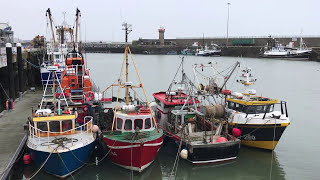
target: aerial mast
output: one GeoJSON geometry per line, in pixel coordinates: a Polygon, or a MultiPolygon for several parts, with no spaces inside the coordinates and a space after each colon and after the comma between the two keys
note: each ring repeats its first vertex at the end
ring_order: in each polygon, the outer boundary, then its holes
{"type": "MultiPolygon", "coordinates": [[[[123,28],[122,30],[126,31],[125,32],[125,50],[126,66],[126,83],[129,81],[128,76],[128,65],[129,67],[128,59],[128,35],[132,30],[132,25],[130,24],[124,23],[122,24],[123,28]]],[[[127,88],[130,88],[126,85],[125,98],[126,96],[126,105],[129,105],[129,89],[127,88]]]]}
{"type": "Polygon", "coordinates": [[[48,10],[46,12],[46,16],[48,16],[50,21],[51,28],[52,36],[54,43],[55,44],[56,43],[53,29],[53,24],[52,15],[49,7],[48,10]]]}

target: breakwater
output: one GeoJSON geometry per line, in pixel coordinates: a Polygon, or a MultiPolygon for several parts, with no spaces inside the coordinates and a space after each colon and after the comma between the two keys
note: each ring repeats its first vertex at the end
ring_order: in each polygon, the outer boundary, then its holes
{"type": "MultiPolygon", "coordinates": [[[[165,45],[160,45],[158,39],[140,39],[132,42],[130,46],[132,53],[139,54],[166,54],[171,51],[176,51],[179,55],[182,49],[188,48],[194,50],[201,46],[214,44],[219,46],[221,49],[221,56],[231,56],[236,57],[240,56],[245,57],[259,57],[263,51],[265,45],[270,44],[269,45],[276,42],[285,45],[290,42],[294,42],[294,47],[299,47],[300,40],[296,35],[291,37],[273,37],[275,38],[267,37],[232,37],[227,40],[226,38],[185,38],[169,39],[165,39],[165,45]],[[198,44],[198,47],[194,46],[194,44],[198,44]]],[[[84,43],[83,48],[86,52],[93,53],[124,53],[124,43],[115,43],[93,42],[88,43],[84,43]]],[[[312,37],[303,37],[303,42],[309,47],[313,49],[313,52],[309,59],[315,61],[320,61],[320,37],[314,36],[312,37]]]]}

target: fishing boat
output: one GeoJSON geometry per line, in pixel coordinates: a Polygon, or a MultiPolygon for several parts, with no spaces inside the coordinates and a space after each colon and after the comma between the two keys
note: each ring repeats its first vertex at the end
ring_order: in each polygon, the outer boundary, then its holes
{"type": "MultiPolygon", "coordinates": [[[[213,105],[205,105],[204,101],[198,101],[203,97],[199,97],[199,94],[194,85],[186,75],[182,67],[182,78],[180,82],[173,81],[170,85],[168,91],[155,93],[153,94],[156,104],[153,106],[159,119],[159,126],[162,128],[169,138],[177,143],[180,156],[193,164],[198,164],[219,163],[236,159],[240,146],[240,140],[224,131],[223,130],[223,125],[226,122],[224,106],[219,104],[213,105]],[[173,85],[178,85],[177,90],[173,90],[173,85]]],[[[183,58],[178,70],[183,66],[183,58]]]]}
{"type": "Polygon", "coordinates": [[[223,90],[222,93],[226,95],[228,122],[231,127],[235,127],[240,129],[242,134],[240,138],[243,145],[270,150],[274,150],[287,126],[290,124],[287,108],[287,103],[284,101],[279,101],[275,99],[259,96],[256,95],[256,90],[252,89],[249,89],[249,86],[254,84],[257,80],[252,75],[250,68],[246,67],[246,68],[242,70],[241,79],[237,81],[245,86],[245,93],[234,92],[227,90],[223,90]]]}
{"type": "Polygon", "coordinates": [[[210,53],[206,45],[204,48],[196,49],[195,55],[198,56],[210,56],[210,53]]]}
{"type": "Polygon", "coordinates": [[[173,51],[170,51],[166,54],[169,55],[177,55],[177,51],[171,50],[173,51]]]}
{"type": "Polygon", "coordinates": [[[219,49],[214,46],[210,49],[209,48],[209,52],[210,56],[220,56],[221,54],[221,49],[219,49]]]}
{"type": "MultiPolygon", "coordinates": [[[[29,128],[29,134],[27,142],[28,151],[30,152],[30,157],[41,170],[61,178],[64,178],[72,174],[86,164],[90,157],[94,149],[95,144],[96,134],[98,127],[93,124],[93,116],[88,116],[84,117],[84,124],[80,126],[76,124],[76,112],[63,110],[60,105],[62,100],[67,103],[66,97],[56,98],[55,94],[56,90],[54,80],[51,87],[47,80],[39,109],[35,111],[32,110],[32,116],[29,120],[28,124],[29,128]],[[46,92],[52,87],[52,93],[48,93],[46,92]]],[[[51,72],[51,78],[57,78],[56,70],[58,69],[55,65],[48,68],[51,72]]],[[[59,89],[62,90],[61,84],[59,82],[58,85],[59,89]]]]}
{"type": "MultiPolygon", "coordinates": [[[[55,81],[56,84],[58,80],[61,81],[61,73],[65,68],[65,58],[68,51],[72,50],[71,48],[73,40],[73,29],[64,21],[62,25],[56,27],[56,32],[54,31],[52,15],[49,7],[46,13],[46,17],[47,15],[51,26],[51,32],[52,36],[50,41],[51,42],[47,43],[46,50],[46,55],[41,65],[40,64],[40,69],[42,85],[44,85],[47,83],[48,77],[51,72],[47,68],[53,65],[58,66],[58,70],[56,71],[57,77],[55,81]],[[58,35],[56,40],[55,33],[58,35]]],[[[52,81],[49,77],[49,84],[52,85],[52,81]]]]}
{"type": "Polygon", "coordinates": [[[301,59],[301,60],[305,59],[309,59],[310,54],[311,56],[312,49],[307,47],[302,38],[301,36],[300,41],[300,46],[299,48],[295,48],[294,46],[294,42],[290,42],[288,45],[284,46],[275,40],[273,38],[272,43],[269,39],[271,46],[272,47],[265,47],[265,51],[263,52],[262,57],[267,58],[272,58],[297,59],[301,59]]]}
{"type": "Polygon", "coordinates": [[[125,23],[123,24],[126,35],[126,39],[125,58],[124,58],[120,77],[117,84],[113,84],[111,85],[103,91],[103,98],[108,89],[112,87],[118,87],[118,94],[116,98],[109,98],[115,100],[115,105],[109,102],[108,105],[112,107],[108,109],[107,125],[107,129],[102,132],[102,139],[103,141],[110,151],[108,155],[111,161],[115,164],[124,168],[140,172],[144,170],[154,161],[163,142],[163,130],[158,129],[157,122],[150,107],[145,91],[145,90],[130,51],[127,41],[128,33],[131,32],[131,25],[125,23]],[[135,68],[135,70],[139,79],[139,84],[134,86],[132,82],[129,82],[128,69],[129,60],[128,59],[128,54],[130,54],[132,62],[135,68]],[[142,88],[146,101],[145,103],[141,103],[142,100],[138,100],[136,94],[136,89],[142,88]],[[125,88],[125,102],[119,107],[120,101],[119,94],[121,88],[125,88]],[[124,64],[126,64],[126,76],[124,83],[122,79],[124,64]],[[134,91],[134,98],[132,98],[129,91],[134,91]]]}
{"type": "Polygon", "coordinates": [[[191,49],[186,48],[186,49],[181,50],[181,54],[184,55],[194,55],[194,51],[191,49]]]}

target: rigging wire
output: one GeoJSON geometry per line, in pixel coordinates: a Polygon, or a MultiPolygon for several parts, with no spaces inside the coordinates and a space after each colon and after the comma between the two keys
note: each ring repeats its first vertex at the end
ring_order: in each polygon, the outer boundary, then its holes
{"type": "Polygon", "coordinates": [[[171,91],[172,84],[173,84],[178,73],[180,68],[183,66],[183,58],[182,56],[182,60],[178,68],[178,70],[177,70],[173,79],[169,86],[168,91],[171,91]]]}

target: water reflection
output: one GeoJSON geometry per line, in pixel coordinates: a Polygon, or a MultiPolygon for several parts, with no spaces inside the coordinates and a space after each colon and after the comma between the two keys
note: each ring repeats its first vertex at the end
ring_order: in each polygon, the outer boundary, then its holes
{"type": "MultiPolygon", "coordinates": [[[[270,179],[270,172],[271,174],[271,179],[276,179],[278,180],[285,179],[285,173],[283,169],[279,163],[277,159],[277,155],[275,151],[272,158],[272,152],[268,151],[245,147],[243,146],[240,150],[238,158],[234,161],[226,163],[213,165],[206,165],[196,166],[184,160],[180,159],[176,179],[181,180],[208,179],[247,179],[270,179]],[[272,164],[272,173],[271,170],[271,162],[272,164]]],[[[159,158],[160,165],[162,169],[162,179],[173,179],[170,175],[174,162],[176,150],[172,144],[163,146],[159,158]]]]}

